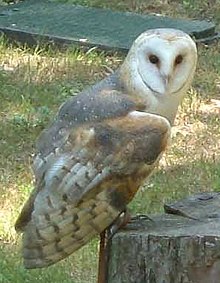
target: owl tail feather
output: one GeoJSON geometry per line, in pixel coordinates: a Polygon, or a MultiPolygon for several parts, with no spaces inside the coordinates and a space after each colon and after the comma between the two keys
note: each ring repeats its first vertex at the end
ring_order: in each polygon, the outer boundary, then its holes
{"type": "Polygon", "coordinates": [[[77,208],[66,207],[65,212],[60,210],[50,214],[38,216],[35,220],[34,213],[31,220],[24,229],[23,238],[23,252],[24,264],[26,268],[40,268],[49,266],[65,258],[84,245],[96,235],[101,233],[105,228],[109,226],[120,213],[112,207],[104,200],[100,200],[99,195],[95,198],[84,202],[77,208]]]}

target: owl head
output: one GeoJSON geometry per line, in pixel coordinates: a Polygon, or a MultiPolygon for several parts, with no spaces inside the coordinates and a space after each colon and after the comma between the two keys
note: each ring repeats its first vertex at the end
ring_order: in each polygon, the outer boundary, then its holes
{"type": "Polygon", "coordinates": [[[157,113],[167,117],[172,122],[175,116],[179,104],[190,85],[195,71],[197,59],[197,52],[196,45],[189,35],[179,30],[162,28],[160,29],[149,30],[143,33],[136,39],[132,45],[124,62],[121,67],[120,72],[127,89],[129,89],[132,94],[134,93],[139,95],[146,100],[146,107],[149,112],[157,113]]]}

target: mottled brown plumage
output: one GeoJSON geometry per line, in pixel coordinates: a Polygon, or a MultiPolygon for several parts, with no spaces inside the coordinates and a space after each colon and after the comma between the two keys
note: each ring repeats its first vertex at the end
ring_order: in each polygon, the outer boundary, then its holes
{"type": "MultiPolygon", "coordinates": [[[[152,92],[152,87],[147,88],[147,84],[132,87],[130,78],[133,71],[133,66],[129,72],[129,61],[132,66],[136,54],[132,59],[127,59],[120,69],[110,76],[94,86],[69,100],[60,108],[59,112],[51,126],[42,133],[37,143],[37,153],[33,166],[36,181],[35,188],[23,209],[16,223],[16,229],[23,232],[23,251],[24,263],[27,268],[46,267],[66,257],[89,241],[95,235],[99,234],[110,225],[125,209],[127,204],[131,201],[138,189],[157,164],[168,143],[170,136],[170,122],[172,123],[183,94],[174,93],[166,93],[160,97],[158,91],[152,92]]],[[[191,39],[183,33],[172,30],[159,30],[154,37],[165,38],[169,32],[178,38],[176,40],[189,40],[189,49],[194,48],[191,39]]],[[[190,83],[189,76],[181,89],[184,92],[190,83]]],[[[142,36],[139,45],[143,45],[150,35],[146,34],[146,39],[142,36]]],[[[194,63],[190,71],[194,72],[194,63]]],[[[139,40],[135,43],[136,49],[139,40]]]]}

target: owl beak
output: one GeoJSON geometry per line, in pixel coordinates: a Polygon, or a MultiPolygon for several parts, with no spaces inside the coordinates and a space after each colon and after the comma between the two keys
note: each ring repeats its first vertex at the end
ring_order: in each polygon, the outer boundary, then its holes
{"type": "Polygon", "coordinates": [[[168,88],[171,77],[171,76],[169,73],[168,75],[164,74],[163,73],[162,78],[164,85],[165,90],[169,89],[168,88]]]}

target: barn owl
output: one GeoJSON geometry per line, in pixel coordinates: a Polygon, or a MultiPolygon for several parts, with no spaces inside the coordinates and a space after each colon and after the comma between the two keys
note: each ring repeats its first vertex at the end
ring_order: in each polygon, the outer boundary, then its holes
{"type": "Polygon", "coordinates": [[[171,29],[156,29],[144,32],[133,43],[123,63],[114,73],[88,89],[73,97],[63,104],[53,122],[40,136],[37,142],[37,152],[33,165],[33,169],[35,177],[35,188],[23,208],[15,226],[17,231],[23,232],[23,257],[26,268],[36,268],[48,266],[68,256],[88,242],[91,238],[100,233],[114,222],[132,199],[139,188],[157,164],[168,143],[170,136],[170,129],[175,117],[178,107],[192,80],[196,66],[197,56],[196,45],[190,37],[182,31],[171,29]]]}

